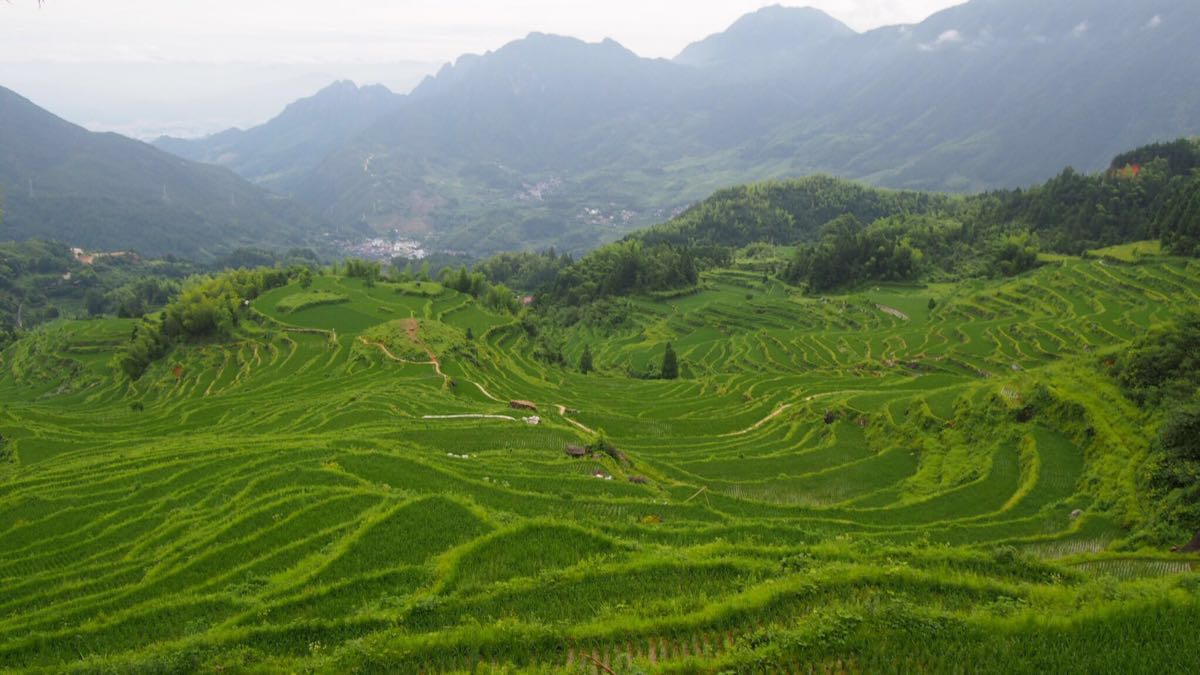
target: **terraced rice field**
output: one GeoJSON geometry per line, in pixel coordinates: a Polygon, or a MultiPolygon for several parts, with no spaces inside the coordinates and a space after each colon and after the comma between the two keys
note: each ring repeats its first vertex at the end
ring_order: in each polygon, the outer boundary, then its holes
{"type": "MultiPolygon", "coordinates": [[[[0,429],[15,457],[0,473],[0,669],[451,671],[500,669],[593,672],[732,668],[824,672],[938,670],[943,662],[905,639],[911,623],[966,644],[993,633],[1022,636],[1040,621],[1149,644],[1131,625],[1196,619],[1195,557],[1106,553],[1144,513],[1133,474],[1149,443],[1139,412],[1123,400],[1104,372],[1104,360],[1148,327],[1200,302],[1200,265],[1158,259],[1140,264],[1068,260],[1014,280],[917,289],[879,288],[848,296],[809,298],[737,270],[710,274],[705,292],[668,302],[639,301],[630,326],[615,336],[576,326],[565,336],[569,361],[590,344],[600,373],[585,376],[534,361],[530,336],[519,324],[449,290],[429,296],[329,277],[267,293],[254,303],[259,319],[240,340],[179,348],[137,383],[119,382],[107,360],[133,329],[130,321],[102,320],[54,325],[2,353],[0,429]],[[680,354],[682,378],[672,382],[629,379],[624,373],[656,362],[668,340],[680,354]],[[569,458],[563,450],[602,429],[626,457],[569,458]],[[858,651],[849,636],[860,623],[887,627],[878,651],[858,651]],[[530,426],[507,403],[515,398],[535,402],[542,423],[530,426]],[[405,358],[370,334],[416,344],[405,358]],[[320,292],[337,303],[284,302],[289,296],[320,292]]],[[[1047,655],[1062,650],[1050,629],[1036,641],[1047,655]]]]}

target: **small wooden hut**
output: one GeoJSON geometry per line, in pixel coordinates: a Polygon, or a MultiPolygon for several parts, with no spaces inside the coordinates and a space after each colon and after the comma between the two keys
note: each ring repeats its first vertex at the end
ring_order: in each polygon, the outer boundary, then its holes
{"type": "Polygon", "coordinates": [[[511,409],[536,412],[538,410],[537,406],[533,402],[522,400],[512,400],[509,404],[511,409]]]}
{"type": "Polygon", "coordinates": [[[575,445],[568,445],[565,451],[568,456],[574,458],[584,458],[588,456],[590,452],[586,447],[575,445]]]}

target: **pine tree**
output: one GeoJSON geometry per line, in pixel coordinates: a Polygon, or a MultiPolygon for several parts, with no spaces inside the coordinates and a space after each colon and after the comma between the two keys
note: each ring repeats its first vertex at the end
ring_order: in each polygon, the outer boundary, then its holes
{"type": "Polygon", "coordinates": [[[664,354],[661,372],[661,378],[670,380],[677,379],[679,375],[677,356],[671,343],[667,343],[664,354]]]}
{"type": "Polygon", "coordinates": [[[462,293],[468,293],[471,288],[471,278],[465,265],[460,267],[457,277],[454,281],[452,287],[453,289],[462,293]]]}
{"type": "Polygon", "coordinates": [[[580,359],[580,363],[579,367],[582,374],[586,375],[593,371],[593,356],[590,350],[590,346],[586,345],[580,359]]]}

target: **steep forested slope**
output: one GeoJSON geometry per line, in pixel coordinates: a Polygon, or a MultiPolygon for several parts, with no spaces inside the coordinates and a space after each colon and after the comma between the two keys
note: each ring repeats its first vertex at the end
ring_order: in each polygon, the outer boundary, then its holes
{"type": "Polygon", "coordinates": [[[295,177],[309,171],[328,155],[383,116],[403,103],[404,97],[394,94],[381,85],[359,87],[352,82],[342,81],[333,84],[312,96],[289,105],[281,114],[264,124],[247,130],[233,129],[201,139],[159,138],[154,144],[161,149],[192,160],[225,166],[252,181],[286,193],[294,183],[295,177]]]}
{"type": "Polygon", "coordinates": [[[144,253],[207,257],[248,244],[297,245],[318,234],[317,221],[299,206],[252,185],[228,170],[184,160],[139,142],[115,134],[90,132],[55,116],[9,90],[0,88],[0,193],[4,200],[4,218],[0,226],[0,240],[44,238],[93,249],[110,250],[135,249],[144,253]]]}

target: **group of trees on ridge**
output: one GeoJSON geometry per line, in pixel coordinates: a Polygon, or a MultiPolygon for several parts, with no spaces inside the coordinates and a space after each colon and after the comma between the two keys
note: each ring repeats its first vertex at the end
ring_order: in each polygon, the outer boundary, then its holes
{"type": "Polygon", "coordinates": [[[1200,249],[1200,140],[1184,139],[1147,146],[1116,157],[1108,171],[1087,175],[1068,168],[1046,183],[1024,190],[1006,190],[966,196],[883,190],[823,175],[724,189],[670,221],[595,250],[577,260],[545,254],[506,254],[484,261],[475,269],[511,280],[516,287],[538,292],[539,307],[577,308],[604,299],[685,289],[696,284],[700,269],[728,265],[735,249],[759,242],[797,247],[793,260],[774,271],[778,279],[819,292],[864,282],[1016,275],[1036,265],[1039,251],[1078,255],[1090,249],[1159,237],[1168,252],[1194,256],[1200,249]]]}
{"type": "Polygon", "coordinates": [[[77,259],[70,248],[62,243],[34,239],[21,242],[0,242],[0,347],[20,332],[59,318],[82,318],[112,315],[122,318],[140,318],[147,314],[159,311],[182,291],[189,278],[204,274],[215,274],[227,269],[309,266],[315,269],[319,264],[317,253],[307,249],[294,249],[281,254],[253,248],[238,249],[210,264],[205,265],[171,256],[156,259],[144,257],[133,251],[123,252],[119,255],[95,254],[84,260],[77,259]]]}
{"type": "Polygon", "coordinates": [[[298,266],[289,269],[267,268],[231,270],[215,276],[194,278],[184,288],[181,293],[158,314],[144,319],[135,326],[129,342],[116,358],[116,364],[125,375],[134,380],[139,379],[153,362],[162,357],[175,344],[189,340],[230,337],[249,312],[249,302],[262,293],[288,284],[312,270],[298,266]]]}
{"type": "MultiPolygon", "coordinates": [[[[235,269],[208,276],[195,276],[186,283],[171,302],[167,303],[158,314],[145,318],[134,328],[130,341],[116,360],[120,370],[133,380],[139,379],[153,362],[165,355],[173,345],[183,342],[207,339],[224,339],[230,337],[248,316],[253,316],[249,303],[265,292],[294,282],[308,288],[317,274],[332,274],[360,280],[369,288],[386,280],[419,284],[430,281],[428,267],[423,267],[419,273],[392,270],[387,275],[381,262],[349,258],[326,268],[311,264],[235,269]]],[[[441,270],[440,281],[444,286],[475,297],[488,308],[498,312],[517,313],[523,306],[514,291],[502,284],[492,283],[480,272],[446,267],[441,270]]]]}
{"type": "Polygon", "coordinates": [[[1153,221],[1154,233],[1160,237],[1166,250],[1182,255],[1193,256],[1200,256],[1200,174],[1185,182],[1179,182],[1171,186],[1172,193],[1169,199],[1163,200],[1156,213],[1153,221]]]}
{"type": "Polygon", "coordinates": [[[76,260],[68,247],[59,243],[31,240],[18,243],[0,243],[0,332],[7,335],[62,317],[75,318],[113,314],[123,317],[137,317],[160,308],[180,291],[182,280],[199,271],[194,263],[178,260],[147,260],[135,255],[115,256],[98,256],[89,264],[76,260]]]}
{"type": "Polygon", "coordinates": [[[1112,362],[1117,382],[1128,397],[1146,410],[1165,410],[1164,421],[1152,446],[1154,457],[1153,469],[1143,480],[1147,489],[1156,496],[1155,503],[1160,510],[1156,521],[1165,539],[1173,535],[1169,530],[1196,526],[1200,521],[1200,312],[1193,311],[1176,323],[1151,331],[1112,362]]]}

